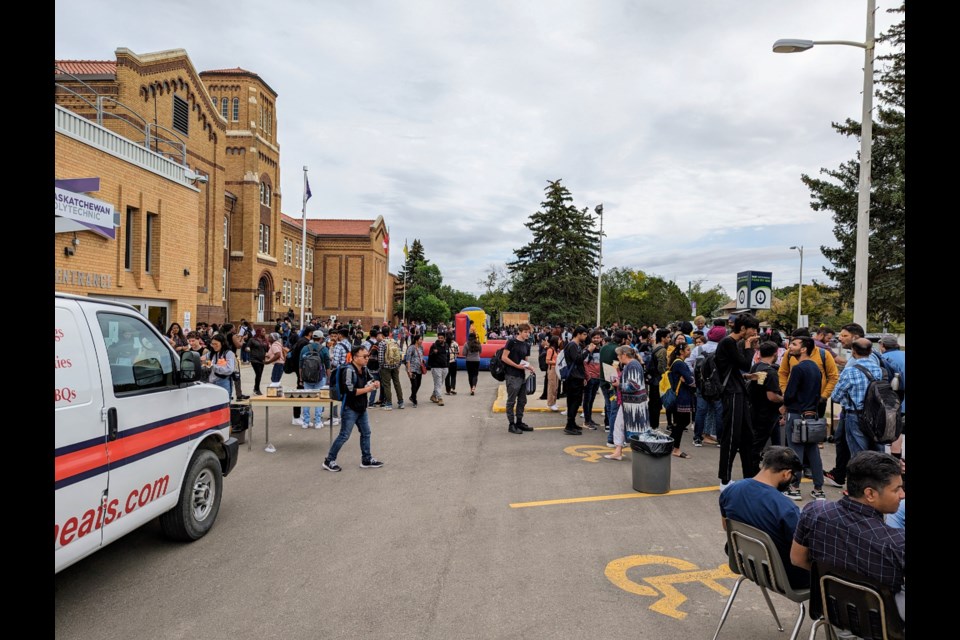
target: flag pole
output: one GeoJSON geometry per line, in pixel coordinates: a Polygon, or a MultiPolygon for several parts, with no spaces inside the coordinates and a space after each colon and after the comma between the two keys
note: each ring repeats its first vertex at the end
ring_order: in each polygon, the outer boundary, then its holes
{"type": "Polygon", "coordinates": [[[302,211],[302,233],[301,256],[300,255],[301,267],[300,298],[300,329],[302,332],[304,325],[305,297],[305,267],[306,245],[306,204],[311,195],[307,175],[307,166],[303,166],[304,178],[304,193],[302,211]]]}
{"type": "Polygon", "coordinates": [[[404,264],[404,274],[403,293],[402,304],[403,308],[402,319],[402,324],[405,330],[406,326],[406,307],[405,300],[406,296],[407,274],[406,262],[407,254],[407,241],[405,237],[404,250],[405,261],[404,264]]]}
{"type": "Polygon", "coordinates": [[[387,241],[387,247],[385,248],[386,260],[386,273],[383,282],[383,320],[382,324],[387,324],[387,282],[389,275],[389,227],[387,227],[387,233],[386,237],[387,241]]]}

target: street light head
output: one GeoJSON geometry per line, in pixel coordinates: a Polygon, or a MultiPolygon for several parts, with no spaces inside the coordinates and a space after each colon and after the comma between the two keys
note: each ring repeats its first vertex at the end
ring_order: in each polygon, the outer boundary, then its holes
{"type": "Polygon", "coordinates": [[[603,212],[603,204],[601,203],[595,207],[595,211],[598,215],[602,216],[603,212]]]}
{"type": "Polygon", "coordinates": [[[799,248],[796,246],[792,246],[788,248],[792,249],[790,250],[795,250],[799,248]]]}
{"type": "Polygon", "coordinates": [[[772,52],[781,53],[793,53],[806,51],[814,46],[814,42],[811,40],[795,39],[778,39],[773,45],[772,52]]]}

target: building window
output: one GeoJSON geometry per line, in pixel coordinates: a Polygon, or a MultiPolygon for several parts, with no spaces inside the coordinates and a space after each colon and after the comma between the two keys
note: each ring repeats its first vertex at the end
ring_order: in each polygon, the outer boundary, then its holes
{"type": "Polygon", "coordinates": [[[261,182],[260,185],[260,203],[261,205],[265,204],[265,196],[266,186],[265,184],[261,182]]]}
{"type": "Polygon", "coordinates": [[[189,106],[187,102],[175,94],[173,97],[173,129],[187,135],[189,134],[189,106]]]}
{"type": "Polygon", "coordinates": [[[266,201],[265,203],[267,207],[271,206],[271,190],[270,185],[267,185],[266,188],[266,201]]]}
{"type": "Polygon", "coordinates": [[[288,239],[285,239],[284,244],[284,263],[288,265],[292,265],[292,241],[288,239]]]}
{"type": "Polygon", "coordinates": [[[295,295],[294,302],[295,302],[294,306],[299,307],[301,306],[301,285],[298,281],[295,285],[295,295]]]}
{"type": "Polygon", "coordinates": [[[127,214],[125,223],[124,240],[125,241],[124,266],[127,271],[131,270],[132,258],[133,241],[134,221],[134,217],[137,210],[131,207],[127,207],[127,214]]]}
{"type": "Polygon", "coordinates": [[[226,251],[228,248],[228,217],[225,216],[223,223],[223,246],[226,251]]]}
{"type": "Polygon", "coordinates": [[[312,285],[306,285],[305,302],[304,307],[312,309],[312,296],[313,290],[312,285]]]}
{"type": "Polygon", "coordinates": [[[301,247],[300,243],[296,243],[295,248],[295,252],[294,267],[301,267],[301,247]]]}
{"type": "Polygon", "coordinates": [[[284,305],[289,306],[291,298],[291,289],[289,280],[283,280],[283,292],[282,299],[284,305]]]}
{"type": "Polygon", "coordinates": [[[227,97],[223,97],[221,103],[221,114],[224,119],[228,119],[229,109],[229,102],[227,97]]]}
{"type": "Polygon", "coordinates": [[[226,302],[227,278],[227,270],[225,267],[222,271],[222,301],[226,302]]]}
{"type": "Polygon", "coordinates": [[[306,259],[307,261],[306,266],[307,270],[312,271],[314,266],[313,262],[314,254],[313,250],[307,247],[306,252],[306,259]]]}
{"type": "Polygon", "coordinates": [[[145,272],[151,274],[154,233],[154,224],[156,216],[147,214],[146,223],[145,261],[145,272]]]}
{"type": "Polygon", "coordinates": [[[233,107],[232,120],[236,123],[239,119],[239,97],[235,97],[233,100],[233,107]]]}
{"type": "Polygon", "coordinates": [[[265,254],[269,254],[269,243],[270,229],[269,225],[260,224],[260,243],[259,248],[260,252],[265,254]]]}

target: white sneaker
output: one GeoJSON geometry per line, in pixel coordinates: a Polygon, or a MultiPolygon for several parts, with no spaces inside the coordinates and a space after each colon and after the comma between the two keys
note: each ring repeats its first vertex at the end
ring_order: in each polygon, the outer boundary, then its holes
{"type": "Polygon", "coordinates": [[[558,405],[554,404],[555,405],[548,406],[548,409],[555,412],[559,411],[559,409],[558,405]]]}
{"type": "Polygon", "coordinates": [[[318,422],[313,425],[313,428],[318,430],[323,428],[323,424],[322,422],[318,422]]]}
{"type": "Polygon", "coordinates": [[[293,425],[303,426],[304,424],[302,418],[295,418],[291,421],[293,425]]]}
{"type": "Polygon", "coordinates": [[[331,426],[337,426],[341,423],[339,418],[332,418],[332,421],[330,421],[326,422],[331,426]]]}
{"type": "Polygon", "coordinates": [[[566,416],[567,414],[567,410],[563,410],[561,413],[561,415],[566,416]]]}
{"type": "Polygon", "coordinates": [[[720,491],[722,492],[736,482],[736,481],[731,479],[728,483],[723,484],[720,484],[720,491]]]}

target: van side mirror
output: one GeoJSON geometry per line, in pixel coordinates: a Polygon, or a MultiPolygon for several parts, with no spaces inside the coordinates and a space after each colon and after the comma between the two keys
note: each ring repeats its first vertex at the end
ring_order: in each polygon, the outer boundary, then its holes
{"type": "Polygon", "coordinates": [[[193,351],[186,351],[181,354],[179,377],[181,383],[198,381],[201,369],[200,355],[193,351]]]}

